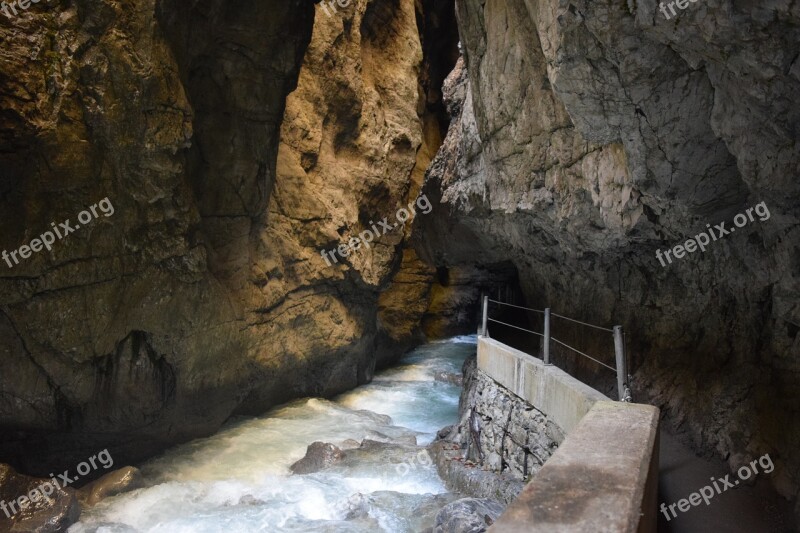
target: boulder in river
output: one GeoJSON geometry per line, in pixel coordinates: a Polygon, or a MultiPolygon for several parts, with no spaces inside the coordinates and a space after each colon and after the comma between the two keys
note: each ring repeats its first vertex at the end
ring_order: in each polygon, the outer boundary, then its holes
{"type": "Polygon", "coordinates": [[[361,443],[354,439],[347,439],[341,442],[337,445],[343,450],[355,449],[360,447],[361,443]]]}
{"type": "Polygon", "coordinates": [[[20,474],[8,465],[0,464],[0,501],[3,505],[0,509],[0,532],[9,531],[31,533],[57,533],[65,530],[79,520],[81,509],[73,489],[67,488],[63,489],[50,479],[35,478],[20,474]]]}
{"type": "Polygon", "coordinates": [[[90,507],[95,505],[104,499],[119,494],[140,488],[144,485],[142,474],[136,467],[127,466],[108,473],[96,480],[88,484],[77,491],[77,497],[82,505],[90,507]]]}
{"type": "Polygon", "coordinates": [[[505,507],[499,502],[489,499],[464,498],[448,504],[437,513],[432,533],[484,533],[499,517],[505,507]]]}
{"type": "Polygon", "coordinates": [[[294,474],[307,474],[316,472],[328,467],[344,458],[344,452],[339,448],[333,444],[320,442],[315,442],[308,446],[306,454],[303,458],[293,464],[290,468],[294,474]]]}

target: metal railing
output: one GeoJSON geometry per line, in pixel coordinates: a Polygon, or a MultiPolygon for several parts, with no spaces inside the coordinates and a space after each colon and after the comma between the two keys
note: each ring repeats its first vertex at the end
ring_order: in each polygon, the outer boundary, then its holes
{"type": "Polygon", "coordinates": [[[550,364],[550,351],[551,341],[556,343],[616,373],[617,379],[617,387],[620,401],[631,401],[631,395],[628,380],[624,335],[622,325],[617,325],[610,328],[595,325],[551,312],[550,308],[540,310],[493,300],[487,296],[483,296],[483,303],[481,336],[488,336],[488,322],[496,323],[538,336],[543,337],[542,358],[545,364],[550,364]],[[611,366],[551,336],[551,317],[555,317],[599,330],[612,333],[614,342],[616,367],[611,366]],[[538,332],[494,319],[488,316],[488,310],[489,302],[501,305],[539,313],[544,315],[543,333],[538,332]]]}

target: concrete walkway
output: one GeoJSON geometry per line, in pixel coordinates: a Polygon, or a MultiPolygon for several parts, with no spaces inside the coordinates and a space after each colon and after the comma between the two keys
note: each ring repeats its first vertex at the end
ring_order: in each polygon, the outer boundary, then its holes
{"type": "MultiPolygon", "coordinates": [[[[769,475],[761,473],[755,485],[739,485],[714,496],[706,506],[703,502],[681,514],[676,507],[677,517],[667,521],[663,513],[659,511],[658,533],[726,533],[730,532],[757,533],[795,533],[800,531],[794,522],[789,503],[775,493],[767,479],[769,475]]],[[[670,506],[711,483],[711,477],[718,479],[731,472],[723,461],[710,461],[699,457],[675,437],[667,433],[662,426],[660,445],[659,502],[670,506]]],[[[729,480],[739,478],[734,473],[729,480]]]]}

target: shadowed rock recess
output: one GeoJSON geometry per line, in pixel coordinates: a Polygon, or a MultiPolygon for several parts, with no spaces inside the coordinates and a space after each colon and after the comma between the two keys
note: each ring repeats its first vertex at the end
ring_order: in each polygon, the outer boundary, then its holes
{"type": "MultiPolygon", "coordinates": [[[[734,469],[768,452],[777,466],[769,478],[782,495],[796,499],[800,485],[800,141],[800,3],[777,0],[765,4],[704,0],[667,21],[655,0],[356,0],[329,16],[311,0],[227,2],[220,0],[65,0],[35,5],[15,19],[0,18],[0,250],[13,250],[107,196],[115,210],[11,268],[0,262],[0,459],[24,474],[44,476],[107,447],[119,465],[137,462],[175,443],[212,433],[234,414],[256,414],[295,397],[333,395],[371,380],[374,372],[425,338],[475,331],[478,300],[483,290],[598,324],[625,325],[635,400],[661,406],[668,425],[705,453],[723,457],[734,469]],[[655,254],[762,202],[771,218],[750,224],[663,268],[655,254]],[[330,265],[322,256],[415,201],[423,193],[434,206],[330,265]]],[[[609,340],[562,328],[560,338],[593,353],[612,353],[609,340]]],[[[601,389],[607,384],[595,367],[555,354],[601,389]]]]}

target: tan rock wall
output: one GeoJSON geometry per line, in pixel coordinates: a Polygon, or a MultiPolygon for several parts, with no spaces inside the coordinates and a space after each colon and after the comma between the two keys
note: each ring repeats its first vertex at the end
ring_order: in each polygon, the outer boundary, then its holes
{"type": "Polygon", "coordinates": [[[296,396],[334,394],[370,379],[382,345],[383,365],[420,336],[414,328],[426,306],[428,269],[402,246],[407,231],[399,228],[337,266],[327,267],[320,254],[417,198],[423,170],[439,143],[438,131],[425,107],[418,8],[412,0],[360,0],[330,17],[306,0],[272,1],[244,5],[221,2],[140,1],[124,4],[99,0],[35,5],[17,20],[0,23],[3,59],[0,63],[0,248],[13,250],[49,227],[108,195],[116,211],[12,269],[0,271],[0,455],[25,472],[41,472],[85,456],[86,448],[108,447],[120,461],[131,462],[175,442],[212,432],[233,413],[253,413],[296,396]]]}

